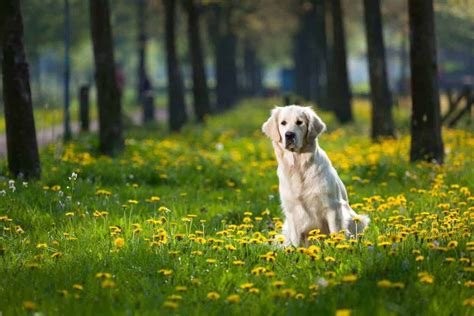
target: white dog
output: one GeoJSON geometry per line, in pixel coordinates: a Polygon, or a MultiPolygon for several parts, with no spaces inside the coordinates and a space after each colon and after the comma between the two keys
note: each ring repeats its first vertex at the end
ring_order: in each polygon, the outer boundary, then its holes
{"type": "Polygon", "coordinates": [[[278,107],[272,110],[270,118],[263,124],[262,131],[271,138],[278,162],[279,191],[285,218],[282,232],[285,239],[285,245],[291,245],[298,246],[302,244],[307,244],[308,233],[314,229],[318,229],[325,234],[336,233],[342,230],[348,235],[362,232],[369,222],[368,216],[364,215],[358,216],[349,205],[347,193],[345,187],[325,152],[319,147],[317,138],[327,127],[310,107],[292,106],[278,107]]]}

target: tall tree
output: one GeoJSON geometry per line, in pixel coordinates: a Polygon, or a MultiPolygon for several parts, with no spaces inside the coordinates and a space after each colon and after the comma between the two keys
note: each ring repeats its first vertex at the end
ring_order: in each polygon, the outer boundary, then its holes
{"type": "Polygon", "coordinates": [[[145,0],[138,0],[136,4],[137,4],[137,30],[138,61],[137,76],[138,74],[138,95],[140,102],[144,102],[143,98],[145,93],[150,89],[150,84],[148,76],[146,70],[146,45],[147,41],[146,28],[146,11],[145,13],[146,5],[145,0]]]}
{"type": "Polygon", "coordinates": [[[69,0],[64,0],[64,32],[63,36],[64,46],[64,123],[64,130],[63,135],[64,141],[70,141],[72,134],[70,123],[70,15],[69,0]]]}
{"type": "Polygon", "coordinates": [[[213,42],[215,59],[216,77],[217,110],[221,111],[230,108],[235,102],[238,96],[237,66],[236,62],[237,56],[237,37],[233,23],[233,12],[235,9],[235,1],[229,1],[227,2],[222,2],[212,5],[209,11],[209,20],[208,29],[210,37],[213,42]]]}
{"type": "Polygon", "coordinates": [[[30,89],[28,64],[25,56],[25,52],[23,44],[23,23],[20,5],[20,1],[14,0],[3,0],[0,4],[0,40],[3,56],[2,61],[3,83],[3,89],[7,144],[7,154],[9,170],[14,177],[21,176],[25,178],[40,178],[40,165],[30,89]]]}
{"type": "Polygon", "coordinates": [[[324,109],[330,109],[328,102],[328,76],[327,69],[328,65],[327,50],[326,21],[326,7],[325,0],[314,0],[315,20],[315,28],[313,34],[315,43],[314,47],[315,77],[315,87],[316,89],[315,100],[318,106],[324,109]]]}
{"type": "Polygon", "coordinates": [[[297,31],[294,36],[293,55],[294,65],[295,93],[309,101],[311,98],[314,87],[313,86],[314,68],[315,62],[313,59],[314,46],[313,35],[315,24],[313,5],[305,0],[300,2],[299,13],[299,26],[297,31]]]}
{"type": "Polygon", "coordinates": [[[176,48],[176,30],[175,26],[176,22],[176,0],[163,0],[165,8],[165,34],[166,46],[167,64],[168,86],[168,110],[169,126],[172,131],[176,131],[180,130],[187,120],[187,116],[184,95],[184,86],[179,64],[176,48]]]}
{"type": "Polygon", "coordinates": [[[112,34],[110,23],[110,13],[108,0],[89,0],[91,32],[93,46],[95,66],[95,75],[98,99],[99,117],[100,151],[107,155],[113,155],[122,150],[124,146],[122,131],[121,104],[120,95],[117,83],[113,49],[112,34]]]}
{"type": "Polygon", "coordinates": [[[410,38],[410,55],[411,77],[412,105],[411,130],[411,144],[410,157],[411,161],[422,160],[433,161],[439,163],[443,162],[444,154],[443,143],[441,133],[441,126],[439,96],[438,88],[437,67],[433,2],[432,0],[409,0],[408,4],[409,16],[410,38]]]}
{"type": "Polygon", "coordinates": [[[371,133],[372,139],[376,140],[381,137],[388,136],[394,136],[394,127],[391,108],[391,95],[389,90],[387,77],[385,55],[385,49],[383,37],[383,31],[381,17],[380,0],[364,0],[364,14],[368,53],[369,70],[372,107],[372,112],[371,133]]]}
{"type": "Polygon", "coordinates": [[[189,49],[191,57],[193,85],[194,109],[196,116],[198,122],[203,122],[206,115],[210,114],[210,106],[209,93],[207,83],[207,78],[205,68],[205,64],[202,49],[202,45],[200,33],[199,12],[199,8],[197,7],[196,0],[187,0],[185,4],[186,6],[188,21],[188,27],[189,49]]]}
{"type": "Polygon", "coordinates": [[[348,75],[347,64],[346,43],[345,39],[343,14],[340,0],[330,0],[332,27],[332,48],[331,69],[332,75],[330,76],[331,80],[330,84],[331,86],[329,90],[331,95],[330,99],[333,104],[334,110],[337,118],[342,124],[353,120],[351,101],[351,94],[348,75]]]}

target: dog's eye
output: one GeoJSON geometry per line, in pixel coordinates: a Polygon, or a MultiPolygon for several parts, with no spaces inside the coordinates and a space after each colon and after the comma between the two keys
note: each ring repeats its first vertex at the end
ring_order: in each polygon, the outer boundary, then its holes
{"type": "Polygon", "coordinates": [[[303,122],[301,120],[297,120],[296,123],[297,125],[301,125],[303,122]]]}
{"type": "Polygon", "coordinates": [[[286,121],[282,121],[281,124],[282,125],[286,125],[288,123],[286,121]]]}

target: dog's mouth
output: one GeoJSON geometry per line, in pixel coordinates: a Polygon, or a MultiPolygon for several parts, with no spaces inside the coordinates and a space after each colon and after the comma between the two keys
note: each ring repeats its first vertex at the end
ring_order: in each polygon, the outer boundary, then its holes
{"type": "Polygon", "coordinates": [[[296,144],[292,142],[287,142],[285,145],[285,149],[286,149],[293,152],[296,151],[296,144]]]}

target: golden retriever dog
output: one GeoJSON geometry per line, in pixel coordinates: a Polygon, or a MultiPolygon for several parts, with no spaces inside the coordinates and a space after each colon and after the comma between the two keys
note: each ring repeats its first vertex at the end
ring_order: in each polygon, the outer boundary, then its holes
{"type": "Polygon", "coordinates": [[[285,216],[282,234],[285,239],[284,246],[295,245],[293,246],[307,245],[308,234],[311,230],[318,229],[325,234],[337,233],[343,230],[347,237],[362,232],[369,223],[369,218],[365,215],[359,215],[350,207],[345,187],[324,150],[318,144],[318,136],[326,129],[326,125],[311,108],[294,105],[282,107],[277,107],[272,110],[270,118],[263,124],[262,130],[272,141],[278,164],[279,190],[282,208],[285,216]]]}

